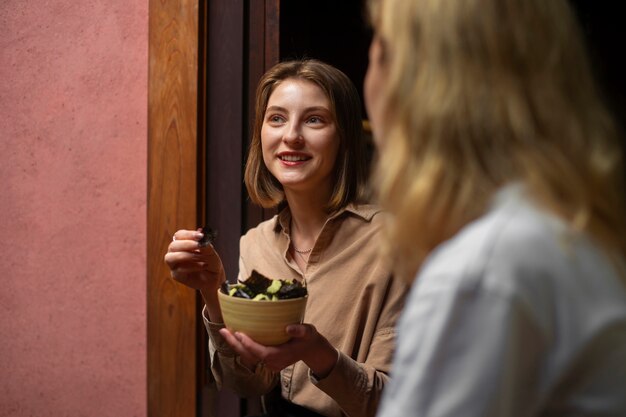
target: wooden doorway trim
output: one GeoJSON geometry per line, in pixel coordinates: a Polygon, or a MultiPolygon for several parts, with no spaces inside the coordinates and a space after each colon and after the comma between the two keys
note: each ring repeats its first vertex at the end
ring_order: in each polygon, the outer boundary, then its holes
{"type": "Polygon", "coordinates": [[[163,261],[163,257],[174,232],[180,228],[193,228],[200,224],[199,193],[203,176],[199,174],[197,131],[198,119],[198,0],[150,0],[149,7],[148,140],[147,277],[147,371],[148,413],[150,417],[165,416],[196,417],[198,368],[196,359],[197,347],[198,306],[196,292],[173,282],[163,261]]]}
{"type": "MultiPolygon", "coordinates": [[[[162,259],[173,233],[180,228],[193,228],[205,222],[217,221],[222,229],[219,245],[229,245],[223,256],[227,263],[235,265],[238,238],[241,232],[267,217],[268,213],[252,205],[244,198],[241,178],[229,181],[231,192],[223,202],[218,196],[223,187],[224,170],[210,161],[232,157],[233,164],[242,163],[250,132],[249,121],[253,112],[254,87],[263,72],[278,61],[279,0],[218,0],[210,3],[197,0],[149,0],[148,157],[147,258],[147,372],[148,416],[196,417],[199,413],[212,415],[211,410],[216,405],[221,415],[237,415],[239,406],[226,397],[216,404],[207,404],[201,393],[206,386],[206,337],[199,315],[200,303],[196,292],[172,281],[162,259]],[[220,123],[220,114],[213,109],[221,93],[209,84],[216,73],[206,67],[221,64],[207,60],[224,45],[220,36],[206,36],[217,28],[205,25],[215,19],[224,18],[223,10],[241,10],[241,25],[240,40],[227,42],[229,46],[217,53],[227,55],[239,68],[241,90],[228,119],[241,126],[234,148],[224,143],[226,125],[220,123]],[[239,204],[235,211],[228,204],[239,204]],[[206,139],[207,132],[216,136],[206,139]]],[[[218,77],[230,75],[221,68],[218,77]]]]}

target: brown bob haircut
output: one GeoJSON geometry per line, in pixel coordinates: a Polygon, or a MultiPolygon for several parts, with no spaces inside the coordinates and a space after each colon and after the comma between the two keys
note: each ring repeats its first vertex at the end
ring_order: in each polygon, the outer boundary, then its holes
{"type": "Polygon", "coordinates": [[[339,136],[340,144],[334,171],[334,188],[327,205],[327,211],[332,212],[341,208],[352,202],[357,202],[365,198],[365,185],[369,165],[366,154],[366,145],[363,135],[361,115],[361,105],[358,93],[353,83],[344,73],[330,65],[317,60],[309,59],[281,62],[266,72],[259,82],[256,93],[255,117],[253,134],[249,149],[244,178],[251,201],[265,208],[275,207],[285,202],[283,187],[267,168],[263,160],[261,141],[261,131],[269,98],[276,87],[286,79],[299,79],[312,82],[319,86],[330,101],[331,111],[339,136]]]}

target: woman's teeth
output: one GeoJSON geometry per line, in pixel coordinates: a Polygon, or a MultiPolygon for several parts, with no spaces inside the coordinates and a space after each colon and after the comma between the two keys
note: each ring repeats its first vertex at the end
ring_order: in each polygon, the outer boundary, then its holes
{"type": "Polygon", "coordinates": [[[280,157],[281,160],[290,162],[303,161],[307,159],[307,158],[303,156],[288,155],[284,155],[280,157]]]}

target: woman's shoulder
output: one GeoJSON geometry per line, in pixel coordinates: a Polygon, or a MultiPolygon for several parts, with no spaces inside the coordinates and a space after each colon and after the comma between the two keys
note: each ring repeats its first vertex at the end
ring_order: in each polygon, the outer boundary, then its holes
{"type": "Polygon", "coordinates": [[[464,227],[457,235],[437,248],[426,261],[423,269],[424,275],[437,276],[438,284],[444,280],[440,277],[451,277],[448,282],[456,286],[489,289],[508,294],[539,290],[545,292],[551,289],[575,286],[584,287],[589,276],[595,276],[597,286],[603,280],[610,286],[615,274],[614,268],[600,248],[582,232],[575,230],[564,220],[529,198],[507,198],[482,217],[464,227]]]}
{"type": "Polygon", "coordinates": [[[488,266],[494,268],[504,267],[516,269],[518,265],[529,263],[537,264],[540,260],[552,257],[552,251],[558,247],[558,236],[567,230],[563,222],[524,200],[515,200],[494,206],[482,216],[466,225],[448,241],[444,242],[433,251],[426,264],[428,266],[436,265],[436,269],[442,268],[446,270],[454,269],[462,272],[474,270],[482,271],[488,266]],[[453,258],[456,262],[447,262],[453,258]]]}

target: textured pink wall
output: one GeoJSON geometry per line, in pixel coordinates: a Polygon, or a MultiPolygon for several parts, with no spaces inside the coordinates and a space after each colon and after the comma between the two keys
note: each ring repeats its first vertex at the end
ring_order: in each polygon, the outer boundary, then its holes
{"type": "Polygon", "coordinates": [[[147,98],[148,0],[49,0],[0,0],[0,295],[0,416],[146,416],[146,282],[147,98]]]}

